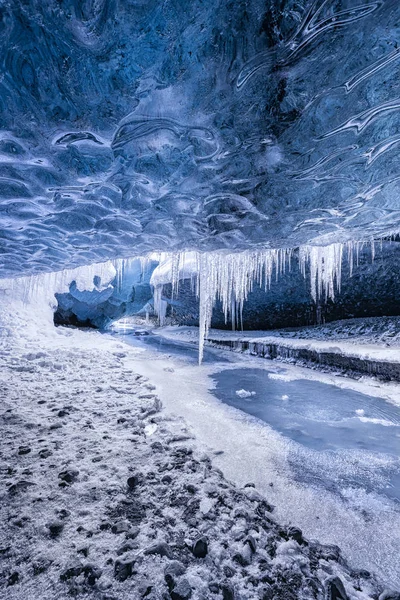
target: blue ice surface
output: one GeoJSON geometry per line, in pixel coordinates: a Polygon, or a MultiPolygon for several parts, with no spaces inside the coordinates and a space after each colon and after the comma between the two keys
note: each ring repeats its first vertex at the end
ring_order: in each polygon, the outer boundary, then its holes
{"type": "Polygon", "coordinates": [[[300,456],[305,455],[301,449],[308,449],[313,452],[307,455],[311,462],[299,460],[299,456],[293,458],[297,478],[331,488],[348,485],[376,491],[400,502],[400,407],[382,399],[332,385],[305,379],[290,381],[270,377],[268,370],[254,368],[234,369],[229,368],[213,375],[216,386],[213,392],[221,401],[266,423],[283,436],[293,441],[300,447],[300,456]],[[317,453],[333,459],[342,457],[350,463],[352,456],[354,469],[349,468],[340,481],[330,480],[330,474],[322,472],[318,466],[314,470],[312,456],[317,453]],[[237,395],[240,389],[256,394],[243,398],[237,395]],[[374,459],[378,459],[375,474],[374,469],[374,459]]]}
{"type": "Polygon", "coordinates": [[[400,231],[399,158],[400,87],[399,68],[400,3],[393,0],[314,2],[310,0],[249,0],[245,2],[191,0],[142,0],[82,2],[78,0],[26,0],[22,2],[3,2],[0,11],[0,49],[3,56],[0,94],[0,277],[49,271],[159,250],[277,247],[379,237],[400,231]]]}

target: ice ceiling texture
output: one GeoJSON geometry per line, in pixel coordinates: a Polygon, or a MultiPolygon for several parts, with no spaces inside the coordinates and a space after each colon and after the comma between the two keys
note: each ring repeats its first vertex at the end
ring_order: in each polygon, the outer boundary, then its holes
{"type": "Polygon", "coordinates": [[[396,0],[208,0],[2,0],[0,7],[1,72],[0,85],[1,132],[0,137],[0,277],[50,271],[155,251],[279,248],[385,236],[400,231],[399,179],[400,147],[400,3],[396,0]]]}

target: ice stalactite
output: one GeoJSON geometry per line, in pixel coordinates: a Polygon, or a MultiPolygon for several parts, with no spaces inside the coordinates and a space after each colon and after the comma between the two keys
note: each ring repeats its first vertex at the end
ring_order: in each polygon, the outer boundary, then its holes
{"type": "MultiPolygon", "coordinates": [[[[233,328],[237,326],[238,317],[242,312],[244,304],[255,283],[261,286],[267,291],[270,287],[274,274],[277,280],[286,270],[290,270],[294,249],[267,249],[235,253],[217,252],[201,253],[197,252],[166,254],[160,255],[160,265],[153,274],[151,282],[155,290],[154,305],[160,324],[164,324],[166,306],[162,296],[163,285],[167,283],[172,284],[173,295],[178,292],[179,280],[190,279],[195,282],[195,288],[199,301],[199,362],[202,362],[205,341],[211,324],[213,308],[216,302],[221,301],[226,323],[231,316],[233,328]]],[[[374,257],[374,240],[369,242],[357,242],[336,243],[325,246],[300,246],[297,251],[299,267],[305,278],[309,276],[311,295],[316,304],[321,298],[334,300],[336,291],[340,292],[342,271],[343,257],[347,256],[351,274],[358,259],[360,248],[367,243],[371,244],[372,261],[374,257]]]]}

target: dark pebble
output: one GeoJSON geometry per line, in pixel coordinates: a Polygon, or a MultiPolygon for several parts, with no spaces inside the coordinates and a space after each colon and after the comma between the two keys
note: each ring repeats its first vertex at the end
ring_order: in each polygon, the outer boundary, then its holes
{"type": "Polygon", "coordinates": [[[62,472],[59,473],[58,478],[62,480],[64,482],[70,484],[74,483],[77,479],[79,474],[79,471],[70,469],[72,470],[66,470],[62,472]]]}
{"type": "Polygon", "coordinates": [[[287,535],[291,538],[295,540],[300,545],[305,543],[302,532],[299,528],[295,527],[289,527],[287,530],[287,535]]]}
{"type": "Polygon", "coordinates": [[[173,589],[170,594],[172,600],[187,600],[191,597],[192,593],[191,587],[189,583],[186,579],[182,579],[173,589]]]}
{"type": "Polygon", "coordinates": [[[70,414],[69,412],[64,410],[60,410],[57,414],[57,416],[61,418],[69,415],[70,414]]]}
{"type": "Polygon", "coordinates": [[[48,527],[50,533],[50,537],[55,539],[56,538],[62,533],[64,526],[62,522],[56,521],[49,524],[48,527]]]}
{"type": "Polygon", "coordinates": [[[16,571],[15,571],[8,577],[7,584],[9,586],[15,585],[19,580],[19,573],[16,571]]]}
{"type": "Polygon", "coordinates": [[[192,547],[192,551],[193,555],[197,558],[203,558],[207,555],[208,551],[208,542],[206,538],[202,536],[203,537],[198,537],[194,542],[192,547]]]}
{"type": "Polygon", "coordinates": [[[347,595],[343,584],[339,577],[333,577],[328,579],[325,583],[326,591],[326,600],[349,600],[347,595]]]}
{"type": "Polygon", "coordinates": [[[159,442],[155,442],[151,444],[151,447],[154,452],[163,452],[164,450],[164,449],[163,445],[159,442]]]}
{"type": "Polygon", "coordinates": [[[137,475],[132,475],[134,476],[130,476],[127,480],[127,485],[130,490],[133,490],[139,485],[140,481],[141,478],[137,475]]]}
{"type": "Polygon", "coordinates": [[[223,600],[235,600],[235,594],[233,586],[229,583],[225,583],[221,585],[221,588],[223,600]]]}
{"type": "Polygon", "coordinates": [[[117,580],[122,582],[132,576],[133,572],[134,560],[128,559],[126,560],[116,560],[114,568],[114,576],[117,580]]]}
{"type": "Polygon", "coordinates": [[[53,454],[51,450],[46,448],[44,449],[43,449],[39,452],[39,456],[42,460],[43,459],[50,457],[53,454]]]}
{"type": "Polygon", "coordinates": [[[379,600],[400,600],[400,592],[398,592],[390,590],[384,590],[384,592],[379,596],[379,600]]]}
{"type": "Polygon", "coordinates": [[[178,577],[184,574],[186,570],[186,568],[182,562],[176,560],[172,560],[165,568],[164,573],[165,575],[170,574],[178,577]]]}
{"type": "Polygon", "coordinates": [[[145,556],[146,555],[158,555],[163,556],[168,558],[172,558],[173,555],[170,547],[167,543],[163,542],[152,545],[144,551],[145,556]]]}
{"type": "Polygon", "coordinates": [[[20,446],[18,450],[18,454],[21,455],[25,455],[31,452],[31,448],[27,446],[20,446]]]}

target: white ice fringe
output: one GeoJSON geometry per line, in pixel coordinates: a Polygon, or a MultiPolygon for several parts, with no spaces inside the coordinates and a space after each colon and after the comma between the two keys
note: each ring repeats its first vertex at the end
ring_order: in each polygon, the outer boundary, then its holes
{"type": "MultiPolygon", "coordinates": [[[[183,252],[159,255],[162,262],[161,277],[154,279],[154,308],[159,317],[160,324],[164,324],[166,307],[162,295],[163,283],[171,283],[173,294],[177,293],[180,280],[189,278],[195,281],[195,287],[199,301],[199,363],[202,362],[205,341],[211,324],[213,308],[217,300],[221,301],[226,323],[230,315],[233,329],[242,315],[243,305],[256,282],[267,291],[270,287],[274,271],[276,279],[290,267],[293,249],[269,249],[231,253],[222,251],[206,253],[192,252],[183,252]]],[[[312,299],[317,303],[321,297],[334,300],[336,290],[340,292],[343,256],[346,249],[351,275],[355,256],[357,264],[359,252],[366,242],[333,243],[327,246],[299,246],[299,266],[305,278],[309,272],[312,299]]],[[[372,256],[374,258],[374,241],[370,240],[372,256]]]]}

